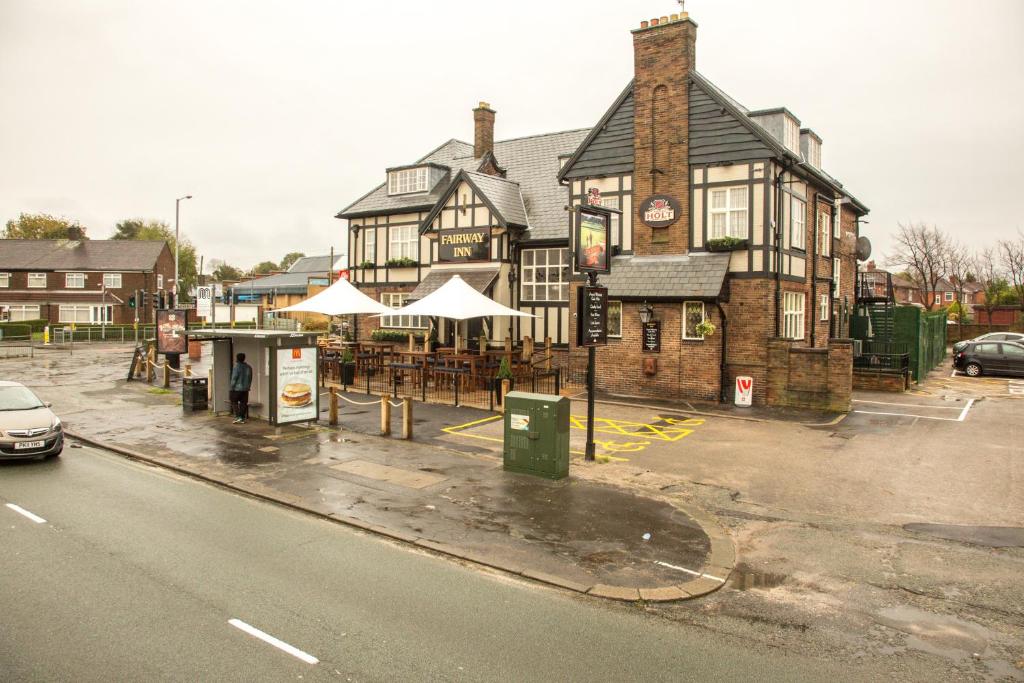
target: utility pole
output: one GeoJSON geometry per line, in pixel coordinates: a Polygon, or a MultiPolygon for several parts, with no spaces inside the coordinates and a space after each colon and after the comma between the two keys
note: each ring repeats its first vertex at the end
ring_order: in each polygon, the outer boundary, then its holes
{"type": "Polygon", "coordinates": [[[177,304],[178,296],[179,265],[180,237],[179,225],[180,213],[180,202],[185,199],[191,199],[193,195],[188,195],[176,199],[175,220],[175,259],[174,282],[173,290],[175,302],[177,304]]]}

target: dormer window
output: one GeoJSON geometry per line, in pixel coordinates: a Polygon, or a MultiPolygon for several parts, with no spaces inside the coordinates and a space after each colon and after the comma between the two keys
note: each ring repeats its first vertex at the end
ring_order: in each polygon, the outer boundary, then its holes
{"type": "Polygon", "coordinates": [[[389,172],[388,177],[388,195],[396,195],[420,192],[424,192],[428,190],[428,166],[419,167],[395,170],[389,172]]]}
{"type": "Polygon", "coordinates": [[[784,136],[783,141],[784,146],[790,150],[798,154],[800,153],[800,132],[799,123],[794,119],[789,116],[783,116],[783,123],[784,127],[783,132],[784,136]]]}

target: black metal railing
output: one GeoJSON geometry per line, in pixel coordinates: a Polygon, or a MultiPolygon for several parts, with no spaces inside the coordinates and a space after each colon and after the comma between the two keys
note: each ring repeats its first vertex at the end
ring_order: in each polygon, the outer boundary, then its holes
{"type": "Polygon", "coordinates": [[[853,358],[853,368],[864,370],[872,370],[882,372],[909,372],[910,363],[909,344],[901,342],[885,342],[863,341],[861,345],[861,352],[853,358]]]}
{"type": "Polygon", "coordinates": [[[861,302],[889,302],[893,300],[892,276],[888,271],[870,271],[858,272],[856,284],[856,301],[861,302]]]}

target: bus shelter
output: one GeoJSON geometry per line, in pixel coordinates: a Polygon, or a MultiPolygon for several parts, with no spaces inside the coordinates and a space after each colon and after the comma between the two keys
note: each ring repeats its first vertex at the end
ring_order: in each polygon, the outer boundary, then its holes
{"type": "Polygon", "coordinates": [[[188,329],[189,338],[201,341],[211,341],[213,345],[210,393],[215,414],[230,410],[230,377],[236,354],[245,353],[247,363],[253,368],[253,379],[249,394],[249,415],[279,425],[317,420],[319,413],[317,333],[263,330],[219,329],[188,329]]]}

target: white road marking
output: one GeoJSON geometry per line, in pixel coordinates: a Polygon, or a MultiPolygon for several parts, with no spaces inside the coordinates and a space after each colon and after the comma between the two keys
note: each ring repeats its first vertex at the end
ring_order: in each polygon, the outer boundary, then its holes
{"type": "Polygon", "coordinates": [[[15,504],[7,502],[6,507],[24,516],[34,522],[39,524],[46,523],[46,520],[15,504]]]}
{"type": "Polygon", "coordinates": [[[968,399],[967,405],[963,409],[963,410],[958,418],[958,421],[963,422],[967,415],[975,400],[976,399],[968,399]]]}
{"type": "Polygon", "coordinates": [[[856,410],[852,412],[863,414],[880,415],[887,416],[910,417],[942,421],[963,421],[958,418],[950,418],[926,416],[913,414],[903,413],[856,410]]]}
{"type": "Polygon", "coordinates": [[[950,378],[954,378],[956,377],[958,373],[957,370],[954,369],[951,373],[950,378]]]}
{"type": "Polygon", "coordinates": [[[660,561],[655,561],[655,564],[683,572],[702,578],[707,578],[715,580],[719,582],[724,583],[726,580],[709,574],[699,572],[660,561]]]}
{"type": "Polygon", "coordinates": [[[232,618],[228,623],[245,632],[309,664],[316,664],[320,662],[317,658],[254,627],[238,619],[232,618]]]}
{"type": "Polygon", "coordinates": [[[911,408],[916,407],[930,409],[942,409],[961,410],[961,406],[947,406],[931,405],[911,404],[891,402],[871,401],[869,400],[853,399],[852,402],[876,404],[881,405],[890,405],[911,408]]]}

